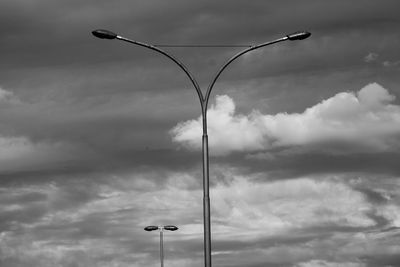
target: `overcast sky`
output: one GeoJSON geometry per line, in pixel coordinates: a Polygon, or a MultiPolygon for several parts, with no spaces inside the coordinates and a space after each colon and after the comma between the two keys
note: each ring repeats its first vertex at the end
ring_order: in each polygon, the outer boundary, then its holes
{"type": "MultiPolygon", "coordinates": [[[[313,34],[307,40],[280,43],[251,52],[238,59],[221,75],[211,95],[208,116],[209,123],[212,238],[213,267],[379,267],[400,266],[400,25],[398,0],[302,0],[201,1],[155,0],[85,0],[2,0],[0,4],[0,265],[6,267],[152,267],[159,266],[159,233],[142,231],[145,226],[174,224],[180,228],[177,232],[165,232],[165,266],[184,267],[203,267],[201,134],[200,105],[196,92],[184,73],[169,59],[153,51],[116,40],[101,40],[90,34],[93,29],[105,28],[135,40],[152,44],[209,44],[254,45],[276,39],[298,30],[307,30],[313,34]]],[[[193,73],[204,92],[213,75],[224,62],[244,48],[235,47],[201,48],[170,47],[164,49],[181,60],[193,73]]]]}

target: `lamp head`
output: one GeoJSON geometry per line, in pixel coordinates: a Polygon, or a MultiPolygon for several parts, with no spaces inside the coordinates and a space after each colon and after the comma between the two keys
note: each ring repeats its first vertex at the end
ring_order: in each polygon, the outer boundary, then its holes
{"type": "Polygon", "coordinates": [[[157,226],[148,226],[143,229],[146,231],[152,231],[157,230],[160,228],[157,226]]]}
{"type": "Polygon", "coordinates": [[[293,41],[294,40],[302,40],[307,38],[312,34],[306,31],[297,31],[299,32],[295,32],[291,34],[287,35],[288,39],[293,41]]]}
{"type": "Polygon", "coordinates": [[[97,37],[103,39],[115,39],[117,36],[117,34],[107,30],[102,29],[99,29],[92,31],[92,34],[97,37]]]}
{"type": "Polygon", "coordinates": [[[169,225],[162,227],[166,230],[173,231],[179,230],[177,229],[179,228],[173,225],[169,225]]]}

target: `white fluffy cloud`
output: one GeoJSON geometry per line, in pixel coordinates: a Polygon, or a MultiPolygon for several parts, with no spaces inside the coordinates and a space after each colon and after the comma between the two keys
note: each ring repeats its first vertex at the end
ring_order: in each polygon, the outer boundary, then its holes
{"type": "MultiPolygon", "coordinates": [[[[366,214],[371,211],[372,207],[361,193],[354,190],[348,186],[337,181],[326,179],[319,181],[308,178],[301,178],[293,180],[279,181],[268,183],[260,183],[250,182],[245,177],[236,176],[230,185],[219,184],[212,192],[213,204],[217,218],[225,227],[229,226],[226,231],[237,228],[234,232],[244,234],[252,238],[260,234],[272,234],[283,233],[289,230],[318,226],[330,225],[360,227],[366,227],[376,225],[366,214]]],[[[221,229],[214,229],[216,234],[232,237],[232,232],[229,236],[221,229]]]]}
{"type": "MultiPolygon", "coordinates": [[[[342,92],[307,109],[302,113],[280,113],[273,115],[265,115],[255,110],[250,115],[235,114],[235,104],[229,96],[217,96],[216,104],[212,106],[208,112],[208,125],[211,154],[222,155],[235,151],[252,151],[268,149],[273,147],[300,146],[317,147],[336,150],[351,151],[382,151],[399,148],[400,142],[400,106],[390,103],[396,98],[379,84],[373,83],[366,86],[356,93],[352,92],[342,92]]],[[[199,149],[201,145],[201,118],[180,123],[170,130],[174,141],[190,149],[199,149]]]]}

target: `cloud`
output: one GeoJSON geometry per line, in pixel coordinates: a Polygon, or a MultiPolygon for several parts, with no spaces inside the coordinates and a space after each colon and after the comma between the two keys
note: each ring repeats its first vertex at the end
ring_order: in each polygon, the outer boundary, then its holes
{"type": "MultiPolygon", "coordinates": [[[[157,234],[143,231],[144,225],[177,224],[179,231],[165,235],[169,266],[197,266],[201,254],[202,242],[202,197],[201,184],[195,172],[164,172],[149,171],[124,175],[106,175],[100,178],[98,174],[82,179],[63,179],[40,185],[26,185],[15,188],[2,188],[0,192],[0,221],[3,231],[0,235],[0,264],[7,266],[32,264],[32,266],[72,266],[83,261],[87,266],[133,266],[157,266],[157,234]],[[164,179],[156,182],[151,177],[163,175],[164,179]]],[[[377,247],[380,253],[392,253],[397,242],[381,241],[394,233],[387,232],[356,235],[361,231],[377,228],[377,223],[369,214],[375,210],[377,203],[371,203],[364,193],[356,190],[337,177],[301,177],[297,179],[272,182],[258,179],[260,174],[243,176],[230,169],[222,169],[227,179],[217,182],[211,190],[213,250],[216,262],[234,262],[233,266],[252,266],[250,262],[265,262],[266,258],[286,265],[303,262],[303,266],[314,266],[316,256],[328,265],[336,261],[353,263],[355,259],[366,251],[373,257],[377,247]],[[336,259],[329,260],[333,250],[337,253],[336,259]]],[[[380,209],[387,208],[385,213],[379,214],[388,220],[390,225],[395,225],[398,219],[391,215],[399,205],[394,200],[379,204],[380,209]]]]}
{"type": "Polygon", "coordinates": [[[322,260],[310,260],[312,261],[297,264],[295,267],[335,267],[339,266],[344,267],[366,267],[366,264],[362,263],[350,262],[329,262],[322,260]]]}
{"type": "MultiPolygon", "coordinates": [[[[367,85],[356,93],[352,92],[342,92],[307,109],[302,113],[280,113],[273,115],[265,115],[255,110],[250,115],[235,114],[235,103],[229,96],[217,96],[215,105],[211,106],[208,112],[208,121],[210,152],[216,155],[224,155],[236,151],[251,151],[264,150],[279,147],[288,147],[299,146],[312,149],[317,149],[343,153],[347,152],[390,151],[399,147],[400,143],[400,106],[391,104],[395,98],[388,90],[376,83],[367,85]]],[[[170,131],[173,141],[180,144],[189,149],[201,149],[201,119],[197,119],[179,123],[170,131]]]]}
{"type": "Polygon", "coordinates": [[[11,171],[24,171],[29,170],[50,169],[56,167],[60,164],[66,166],[77,160],[76,155],[81,155],[89,157],[90,152],[84,151],[78,147],[67,142],[41,141],[35,142],[24,136],[4,136],[0,135],[0,171],[4,172],[11,171]]]}
{"type": "Polygon", "coordinates": [[[4,137],[0,136],[0,162],[4,160],[18,158],[22,156],[30,153],[33,149],[33,144],[29,142],[26,138],[22,137],[4,137]]]}
{"type": "MultiPolygon", "coordinates": [[[[164,183],[154,183],[150,178],[161,173],[149,172],[148,173],[132,174],[128,177],[111,176],[104,181],[96,175],[95,179],[68,179],[36,186],[26,185],[7,190],[0,188],[0,212],[1,216],[0,225],[3,230],[0,234],[0,265],[11,266],[29,265],[34,266],[81,266],[82,262],[87,266],[157,266],[158,258],[151,248],[157,248],[157,235],[143,231],[144,226],[154,224],[181,224],[187,226],[180,228],[179,235],[166,233],[166,238],[171,242],[181,239],[188,241],[180,244],[200,243],[202,227],[198,227],[198,233],[190,225],[200,225],[201,211],[201,193],[194,176],[183,173],[168,173],[164,183]]],[[[176,266],[189,266],[183,261],[197,261],[192,259],[175,259],[176,266]]]]}
{"type": "Polygon", "coordinates": [[[385,61],[382,63],[384,67],[395,67],[400,65],[400,60],[396,61],[385,61]]]}
{"type": "Polygon", "coordinates": [[[383,66],[388,68],[392,67],[396,67],[400,65],[400,60],[386,60],[382,61],[378,60],[379,58],[379,54],[372,52],[371,52],[364,57],[364,62],[368,63],[377,62],[383,66]]]}
{"type": "Polygon", "coordinates": [[[12,94],[12,93],[8,91],[1,88],[0,89],[0,101],[1,101],[13,95],[12,94]]]}
{"type": "Polygon", "coordinates": [[[19,101],[17,97],[15,96],[13,92],[3,89],[0,86],[0,104],[9,102],[12,103],[18,103],[19,101]]]}
{"type": "Polygon", "coordinates": [[[377,60],[379,56],[377,53],[370,52],[369,54],[364,57],[364,61],[368,63],[373,62],[377,60]]]}
{"type": "MultiPolygon", "coordinates": [[[[228,226],[227,231],[243,234],[253,238],[262,232],[272,234],[283,233],[295,229],[319,226],[334,226],[367,227],[375,225],[375,222],[368,217],[366,213],[371,212],[372,207],[367,201],[364,195],[341,183],[330,179],[324,179],[317,181],[306,177],[292,180],[278,181],[267,183],[251,182],[244,177],[236,176],[232,182],[228,185],[219,184],[212,192],[214,213],[217,218],[224,227],[228,226]],[[231,228],[237,228],[234,232],[231,228]]],[[[235,234],[226,235],[222,229],[214,229],[216,235],[223,236],[235,239],[235,234]]]]}
{"type": "MultiPolygon", "coordinates": [[[[208,112],[208,130],[210,146],[214,149],[213,153],[224,154],[233,151],[252,150],[256,150],[263,146],[264,137],[257,120],[255,112],[249,116],[235,115],[235,105],[232,99],[227,96],[217,96],[216,105],[211,106],[208,112]]],[[[202,145],[199,141],[201,136],[201,118],[180,123],[171,130],[171,133],[174,141],[180,143],[189,148],[199,149],[202,145]]]]}

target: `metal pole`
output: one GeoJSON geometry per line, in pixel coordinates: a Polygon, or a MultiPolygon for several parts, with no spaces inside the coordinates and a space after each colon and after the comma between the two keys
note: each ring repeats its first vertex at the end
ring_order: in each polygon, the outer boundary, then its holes
{"type": "MultiPolygon", "coordinates": [[[[204,132],[202,140],[203,167],[203,209],[204,231],[204,249],[205,267],[211,267],[211,232],[210,209],[209,185],[209,164],[208,141],[208,137],[206,132],[204,132]]],[[[206,123],[206,117],[202,117],[204,118],[204,123],[206,123]]]]}
{"type": "Polygon", "coordinates": [[[160,255],[161,267],[164,267],[164,259],[163,244],[163,227],[161,227],[160,230],[160,255]]]}

